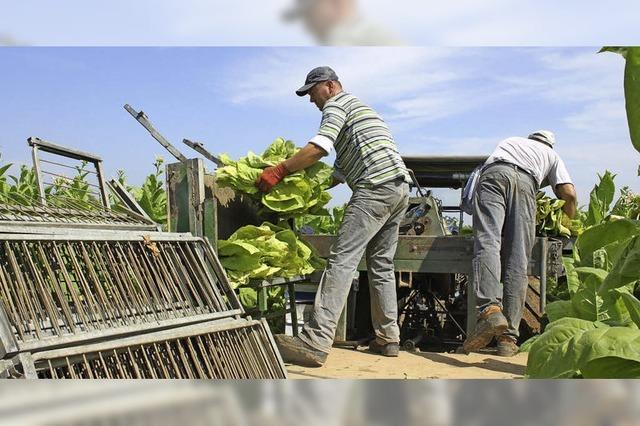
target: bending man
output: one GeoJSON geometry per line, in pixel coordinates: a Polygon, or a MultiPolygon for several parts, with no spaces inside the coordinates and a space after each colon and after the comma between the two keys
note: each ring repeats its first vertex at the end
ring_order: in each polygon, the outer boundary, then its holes
{"type": "Polygon", "coordinates": [[[528,287],[527,267],[535,237],[536,207],[536,194],[540,186],[550,185],[557,197],[565,201],[562,210],[572,219],[576,214],[576,195],[573,183],[562,160],[553,149],[555,137],[552,132],[541,130],[530,134],[528,138],[512,137],[502,141],[487,160],[478,182],[473,202],[474,255],[473,264],[473,288],[479,313],[475,329],[467,338],[462,347],[467,352],[479,350],[487,345],[495,335],[498,341],[498,356],[512,356],[518,352],[517,340],[528,287]],[[504,286],[500,286],[501,276],[504,286]],[[504,259],[501,264],[501,251],[504,259]]]}

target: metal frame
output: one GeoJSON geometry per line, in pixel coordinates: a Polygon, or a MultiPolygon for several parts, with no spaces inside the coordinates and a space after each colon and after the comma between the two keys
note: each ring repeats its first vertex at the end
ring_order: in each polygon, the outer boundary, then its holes
{"type": "MultiPolygon", "coordinates": [[[[0,202],[0,232],[32,232],[32,227],[53,227],[93,229],[106,229],[157,230],[158,226],[140,209],[131,212],[131,197],[124,191],[120,192],[115,190],[105,182],[101,158],[95,155],[51,143],[35,137],[30,137],[27,142],[32,148],[33,164],[38,191],[37,200],[17,194],[6,194],[0,202]],[[90,184],[99,189],[99,200],[83,201],[75,201],[61,196],[55,199],[59,205],[54,205],[46,200],[41,163],[39,152],[45,152],[75,160],[90,162],[95,168],[95,174],[99,185],[90,184]],[[122,204],[112,209],[109,203],[108,188],[122,204]]],[[[67,165],[51,162],[60,166],[72,167],[67,165]]]]}
{"type": "Polygon", "coordinates": [[[138,215],[142,218],[148,221],[152,221],[152,220],[147,213],[139,204],[131,194],[115,179],[111,179],[108,183],[109,188],[116,194],[131,211],[138,215]]]}
{"type": "Polygon", "coordinates": [[[276,278],[269,280],[251,280],[248,285],[257,289],[257,305],[256,310],[260,318],[269,318],[276,315],[290,313],[291,315],[293,336],[298,336],[297,314],[295,296],[295,285],[308,281],[310,277],[297,275],[290,278],[276,278]],[[268,310],[267,301],[268,298],[267,289],[271,287],[279,287],[287,287],[289,303],[289,308],[285,307],[284,309],[265,314],[268,310]]]}
{"type": "Polygon", "coordinates": [[[260,321],[249,319],[230,319],[192,325],[91,344],[39,352],[18,354],[13,360],[13,371],[22,370],[25,378],[69,378],[201,378],[242,379],[287,379],[287,372],[264,318],[260,321]]]}
{"type": "Polygon", "coordinates": [[[76,231],[76,233],[41,235],[0,234],[1,253],[6,259],[0,266],[0,282],[4,296],[0,311],[0,343],[5,354],[28,350],[36,350],[104,338],[239,315],[245,313],[213,249],[206,240],[182,234],[132,235],[125,232],[97,232],[90,235],[76,231]]]}
{"type": "Polygon", "coordinates": [[[209,160],[213,162],[216,166],[220,167],[225,166],[220,159],[207,150],[201,142],[196,142],[185,138],[183,139],[183,143],[202,155],[209,160]]]}
{"type": "Polygon", "coordinates": [[[33,155],[34,167],[36,171],[36,177],[40,193],[41,201],[46,205],[44,190],[41,173],[40,162],[38,154],[39,151],[45,152],[82,161],[87,161],[95,166],[103,207],[108,210],[110,209],[102,165],[102,160],[99,156],[65,147],[46,141],[36,137],[28,137],[28,144],[33,148],[33,155]]]}
{"type": "MultiPolygon", "coordinates": [[[[394,260],[395,270],[405,272],[436,273],[457,273],[471,275],[473,272],[472,268],[473,250],[473,237],[457,236],[416,236],[400,235],[394,260]]],[[[528,267],[528,275],[540,276],[540,289],[541,295],[540,310],[544,311],[546,293],[547,273],[558,274],[562,263],[551,254],[561,251],[561,243],[544,237],[537,237],[535,241],[528,267]]],[[[330,235],[305,235],[301,237],[312,245],[320,257],[328,258],[330,248],[337,237],[330,235]]],[[[473,291],[467,291],[467,331],[472,330],[475,325],[475,297],[473,291]]],[[[367,271],[366,262],[363,257],[358,267],[358,271],[367,271]]]]}

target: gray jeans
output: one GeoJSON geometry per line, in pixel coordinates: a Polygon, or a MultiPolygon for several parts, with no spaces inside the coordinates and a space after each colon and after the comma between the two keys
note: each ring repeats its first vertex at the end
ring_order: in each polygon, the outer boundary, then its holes
{"type": "Polygon", "coordinates": [[[399,330],[397,322],[397,306],[396,285],[393,260],[397,246],[399,224],[406,211],[408,204],[409,185],[399,179],[371,188],[356,188],[348,204],[336,241],[333,246],[315,298],[314,308],[309,321],[304,325],[299,337],[305,342],[316,349],[328,353],[334,340],[338,320],[343,309],[358,265],[366,251],[366,258],[370,291],[372,322],[378,340],[382,343],[399,342],[399,330]]]}
{"type": "Polygon", "coordinates": [[[506,333],[516,338],[520,335],[518,330],[525,303],[528,283],[527,274],[528,263],[535,237],[535,221],[537,185],[532,176],[508,164],[500,163],[488,167],[482,173],[474,197],[473,229],[475,238],[473,266],[473,281],[477,305],[480,310],[492,304],[501,306],[510,326],[506,333]],[[504,284],[501,289],[501,277],[504,284]]]}

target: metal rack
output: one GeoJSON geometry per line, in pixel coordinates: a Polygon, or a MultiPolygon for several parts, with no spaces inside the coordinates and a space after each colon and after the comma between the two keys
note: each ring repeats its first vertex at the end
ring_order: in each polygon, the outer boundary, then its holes
{"type": "Polygon", "coordinates": [[[46,142],[30,137],[38,192],[29,196],[12,194],[7,203],[0,203],[0,343],[0,376],[35,378],[286,378],[286,373],[266,323],[247,318],[209,241],[189,233],[165,233],[155,224],[117,181],[105,182],[99,157],[46,142]],[[43,151],[63,158],[44,164],[62,166],[68,159],[85,162],[76,170],[85,172],[87,164],[93,164],[96,193],[90,194],[87,186],[61,174],[43,170],[43,151]],[[67,182],[76,182],[74,189],[84,191],[82,201],[69,203],[65,195],[67,182]],[[57,176],[58,181],[45,186],[42,175],[57,176]]]}
{"type": "Polygon", "coordinates": [[[17,355],[12,361],[21,367],[13,368],[10,374],[21,376],[25,378],[66,379],[238,379],[246,378],[271,379],[286,378],[286,372],[265,321],[228,319],[209,324],[199,324],[75,347],[17,355]]]}

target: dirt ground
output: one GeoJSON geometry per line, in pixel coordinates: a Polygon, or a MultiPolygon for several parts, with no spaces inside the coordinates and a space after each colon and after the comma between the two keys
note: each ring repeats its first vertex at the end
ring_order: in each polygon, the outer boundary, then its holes
{"type": "Polygon", "coordinates": [[[460,354],[425,352],[411,352],[401,351],[398,358],[390,358],[370,353],[364,347],[357,350],[333,348],[330,353],[325,364],[319,368],[308,368],[287,364],[287,370],[290,378],[296,379],[319,378],[348,379],[414,379],[435,378],[458,379],[504,379],[523,378],[527,361],[527,353],[520,353],[511,358],[499,357],[489,350],[485,353],[460,354]]]}

